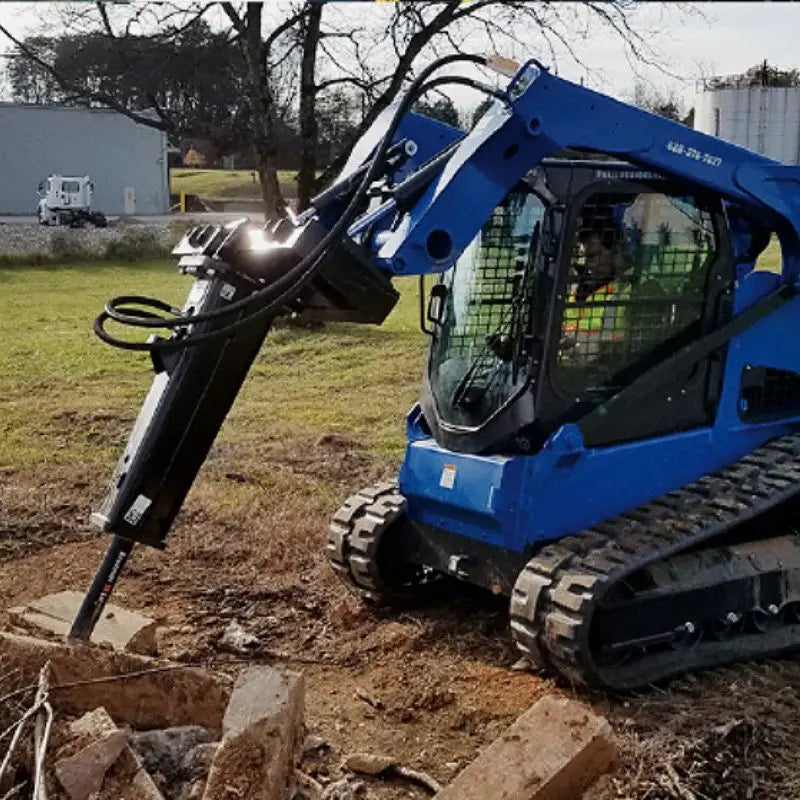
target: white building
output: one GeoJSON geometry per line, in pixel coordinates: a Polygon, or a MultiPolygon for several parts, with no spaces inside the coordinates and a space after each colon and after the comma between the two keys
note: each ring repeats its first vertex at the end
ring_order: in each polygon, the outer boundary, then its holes
{"type": "Polygon", "coordinates": [[[694,128],[787,164],[800,165],[800,83],[794,73],[772,71],[765,67],[751,70],[743,75],[708,79],[697,84],[694,128]],[[763,80],[758,74],[763,68],[763,80]]]}
{"type": "Polygon", "coordinates": [[[38,184],[50,174],[73,175],[89,175],[94,183],[93,207],[109,215],[132,214],[144,215],[169,213],[169,198],[166,133],[135,122],[123,115],[110,110],[50,105],[33,105],[0,103],[0,214],[35,214],[38,184]]]}

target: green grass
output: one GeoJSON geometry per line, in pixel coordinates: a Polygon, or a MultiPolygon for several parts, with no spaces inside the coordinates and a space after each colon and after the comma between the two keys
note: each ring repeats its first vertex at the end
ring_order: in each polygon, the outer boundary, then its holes
{"type": "MultiPolygon", "coordinates": [[[[119,294],[149,294],[182,306],[191,280],[178,274],[174,262],[165,260],[124,264],[91,263],[62,266],[0,267],[0,373],[3,377],[0,399],[0,468],[79,462],[109,466],[123,445],[153,375],[147,355],[112,349],[93,336],[91,323],[109,297],[119,294]]],[[[426,339],[419,331],[417,281],[398,280],[402,300],[384,325],[329,324],[321,331],[282,326],[271,332],[220,435],[221,442],[241,453],[257,453],[260,441],[301,442],[333,431],[351,436],[375,454],[401,455],[404,441],[404,414],[419,395],[426,339]]],[[[778,245],[774,241],[759,261],[759,269],[778,269],[780,264],[778,245]]]]}
{"type": "Polygon", "coordinates": [[[781,255],[780,246],[777,239],[774,235],[768,247],[762,253],[758,259],[756,265],[756,269],[762,271],[768,271],[777,273],[781,273],[781,255]]]}
{"type": "MultiPolygon", "coordinates": [[[[184,168],[172,168],[170,172],[170,191],[177,194],[181,191],[197,195],[202,198],[260,198],[258,172],[247,170],[198,169],[184,168]]],[[[295,171],[279,171],[278,175],[281,191],[286,198],[295,197],[297,190],[295,176],[295,171]]]]}
{"type": "MultiPolygon", "coordinates": [[[[132,265],[84,264],[61,267],[0,268],[0,373],[4,378],[0,400],[0,468],[79,462],[107,467],[120,452],[153,375],[147,356],[106,346],[91,333],[92,321],[109,297],[119,294],[150,294],[181,306],[191,284],[189,279],[178,275],[174,263],[166,260],[132,265]]],[[[399,281],[403,299],[382,327],[330,323],[322,332],[281,326],[269,335],[219,439],[228,446],[256,452],[260,442],[268,440],[292,441],[333,432],[349,434],[373,452],[400,455],[404,440],[404,414],[418,396],[426,339],[418,328],[417,282],[399,281]]]]}

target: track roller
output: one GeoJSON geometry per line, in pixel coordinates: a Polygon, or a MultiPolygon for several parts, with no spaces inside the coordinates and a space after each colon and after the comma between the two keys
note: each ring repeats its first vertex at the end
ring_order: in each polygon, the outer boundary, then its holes
{"type": "Polygon", "coordinates": [[[335,514],[330,525],[327,549],[333,568],[366,598],[372,601],[395,603],[429,597],[444,577],[435,571],[412,562],[409,558],[406,511],[406,501],[399,492],[395,482],[378,484],[363,489],[348,499],[335,514]]]}

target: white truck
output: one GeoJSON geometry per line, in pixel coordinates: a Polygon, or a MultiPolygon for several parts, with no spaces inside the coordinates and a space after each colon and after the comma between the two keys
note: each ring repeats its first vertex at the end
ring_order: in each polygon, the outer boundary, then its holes
{"type": "Polygon", "coordinates": [[[107,227],[107,219],[102,212],[92,210],[93,184],[89,176],[73,176],[51,175],[40,183],[38,192],[40,197],[37,208],[38,220],[41,225],[67,225],[71,227],[83,227],[88,223],[98,227],[107,227]]]}

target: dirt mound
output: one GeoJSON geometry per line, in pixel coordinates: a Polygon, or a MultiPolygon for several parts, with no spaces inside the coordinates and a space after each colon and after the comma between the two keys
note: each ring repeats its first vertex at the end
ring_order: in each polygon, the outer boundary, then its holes
{"type": "MultiPolygon", "coordinates": [[[[321,780],[339,778],[341,761],[355,751],[387,754],[446,783],[507,725],[547,691],[573,692],[548,677],[508,670],[516,657],[508,636],[506,600],[455,584],[435,605],[393,611],[365,605],[335,577],[323,556],[328,519],[349,490],[370,482],[368,473],[392,466],[353,441],[307,439],[292,445],[265,439],[249,455],[234,452],[239,445],[222,445],[216,463],[208,463],[169,539],[166,553],[137,547],[117,589],[119,600],[159,620],[161,652],[167,657],[194,662],[282,661],[304,669],[307,680],[307,716],[310,732],[326,743],[308,755],[302,769],[321,780]],[[222,634],[233,621],[258,640],[256,648],[234,654],[222,648],[222,634]],[[244,483],[224,475],[235,469],[247,478],[244,483]]],[[[800,665],[787,661],[718,671],[679,681],[635,698],[589,697],[599,712],[610,720],[620,740],[621,771],[594,792],[594,800],[743,800],[800,798],[796,721],[800,715],[800,665]]],[[[0,610],[41,594],[86,587],[107,540],[88,534],[83,522],[102,482],[85,469],[58,467],[45,473],[6,469],[1,475],[0,555],[7,563],[0,572],[0,610]],[[38,540],[30,532],[47,531],[38,540]]],[[[376,778],[367,780],[373,800],[427,796],[409,785],[376,778]]],[[[0,668],[0,698],[5,693],[0,668]]]]}

